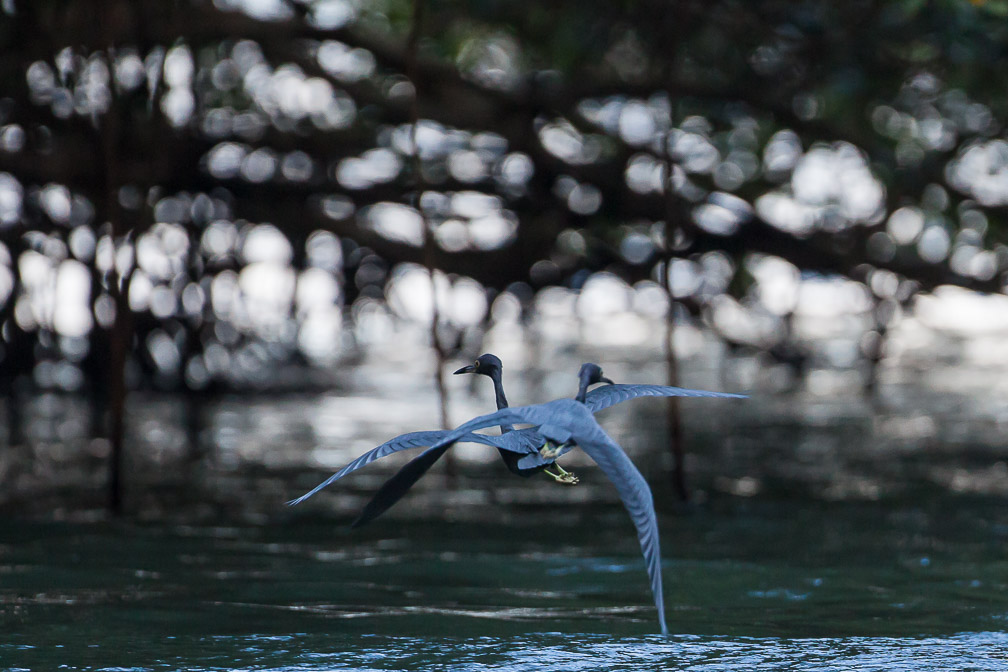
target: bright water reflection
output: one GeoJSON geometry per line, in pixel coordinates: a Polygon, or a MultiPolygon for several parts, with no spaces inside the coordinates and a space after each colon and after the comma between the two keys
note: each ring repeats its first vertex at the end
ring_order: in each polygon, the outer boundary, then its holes
{"type": "MultiPolygon", "coordinates": [[[[603,636],[548,633],[510,638],[486,637],[468,640],[368,637],[361,640],[360,647],[350,653],[306,654],[304,665],[261,668],[281,670],[345,669],[350,670],[395,669],[430,670],[457,669],[497,669],[517,672],[548,669],[560,672],[576,672],[602,669],[613,670],[683,670],[712,672],[726,670],[854,670],[861,672],[876,670],[1003,670],[1008,656],[1008,636],[1003,633],[970,633],[944,638],[898,639],[894,638],[788,639],[754,638],[702,638],[687,636],[618,639],[603,636]]],[[[297,645],[297,637],[284,646],[297,645]]]]}
{"type": "MultiPolygon", "coordinates": [[[[342,637],[318,635],[210,637],[162,642],[162,658],[143,664],[116,665],[62,664],[59,669],[127,672],[249,670],[280,672],[336,670],[359,672],[378,670],[481,670],[581,672],[591,670],[687,670],[693,672],[808,670],[854,671],[861,672],[912,670],[921,672],[963,670],[979,672],[1004,670],[1008,655],[1008,635],[1001,632],[982,632],[940,637],[903,638],[869,637],[805,639],[759,638],[703,638],[691,636],[620,638],[596,635],[547,633],[509,637],[437,638],[366,636],[350,641],[342,637]],[[191,662],[192,658],[171,653],[177,648],[199,652],[200,664],[191,662]]],[[[33,659],[35,651],[26,647],[0,647],[0,655],[33,659]]],[[[94,647],[93,657],[123,658],[122,654],[94,647]]],[[[12,672],[35,668],[15,667],[3,668],[12,672]]]]}

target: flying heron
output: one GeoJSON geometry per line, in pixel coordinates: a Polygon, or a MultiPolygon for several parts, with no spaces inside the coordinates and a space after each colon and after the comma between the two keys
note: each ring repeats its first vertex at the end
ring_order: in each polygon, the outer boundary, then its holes
{"type": "MultiPolygon", "coordinates": [[[[516,462],[518,469],[528,468],[547,460],[554,460],[577,444],[596,462],[616,488],[636,528],[640,545],[646,564],[662,634],[668,634],[664,611],[658,527],[650,489],[643,477],[619,445],[604,432],[593,415],[598,410],[626,400],[642,396],[672,396],[744,398],[745,395],[701,391],[657,385],[623,385],[611,384],[588,392],[588,386],[606,381],[598,364],[586,363],[579,370],[579,390],[575,399],[561,399],[530,406],[504,408],[465,423],[445,435],[424,454],[435,453],[458,441],[471,441],[476,430],[497,425],[520,423],[533,425],[532,432],[544,439],[544,448],[520,456],[516,462]]],[[[394,503],[375,496],[355,522],[355,527],[372,519],[394,503]]]]}
{"type": "MultiPolygon", "coordinates": [[[[454,371],[454,375],[475,373],[487,376],[493,381],[496,405],[498,410],[509,407],[504,391],[502,381],[503,364],[497,356],[487,353],[477,358],[472,365],[467,365],[454,371]]],[[[573,485],[578,484],[578,478],[573,474],[562,469],[559,464],[552,462],[555,472],[549,469],[550,464],[541,464],[528,468],[518,467],[518,462],[522,455],[498,446],[498,451],[507,468],[514,474],[526,477],[542,471],[559,483],[573,485]]],[[[412,466],[417,472],[413,482],[429,469],[452,444],[448,444],[438,451],[428,450],[423,455],[424,460],[412,466]]],[[[508,423],[504,423],[500,425],[502,434],[513,431],[514,427],[508,423]]],[[[409,470],[409,466],[402,468],[409,470]]]]}

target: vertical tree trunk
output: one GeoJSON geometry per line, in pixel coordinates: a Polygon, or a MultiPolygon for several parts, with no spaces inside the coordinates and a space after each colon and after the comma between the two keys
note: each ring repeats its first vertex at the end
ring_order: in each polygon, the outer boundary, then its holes
{"type": "MultiPolygon", "coordinates": [[[[438,329],[440,318],[435,281],[434,258],[434,243],[432,225],[423,209],[421,201],[425,184],[422,162],[417,142],[417,128],[419,120],[419,107],[420,89],[417,64],[419,39],[422,29],[424,6],[423,0],[414,0],[412,21],[407,43],[406,62],[406,74],[414,87],[414,95],[411,107],[411,143],[413,151],[413,169],[416,206],[423,220],[423,244],[425,265],[429,274],[432,296],[432,308],[430,337],[436,360],[435,384],[438,395],[441,428],[450,428],[450,423],[444,373],[446,354],[438,329]]],[[[450,478],[455,476],[455,463],[450,450],[445,457],[446,469],[450,478]]]]}
{"type": "MultiPolygon", "coordinates": [[[[666,325],[665,352],[668,386],[679,386],[679,376],[674,344],[675,301],[670,282],[670,274],[674,241],[677,233],[680,229],[679,216],[674,189],[673,172],[674,165],[668,145],[671,133],[665,135],[665,169],[664,192],[666,208],[666,218],[664,242],[664,267],[662,281],[668,300],[669,308],[666,325]]],[[[669,447],[672,458],[671,480],[674,491],[681,502],[689,501],[689,493],[686,480],[681,416],[679,400],[670,396],[667,400],[667,423],[669,430],[669,447]]]]}
{"type": "MultiPolygon", "coordinates": [[[[667,422],[669,430],[670,451],[673,463],[671,477],[672,485],[679,500],[685,502],[689,500],[689,494],[685,472],[683,439],[681,415],[679,401],[677,397],[668,397],[667,402],[667,422]]],[[[666,326],[665,355],[667,370],[667,384],[671,386],[679,386],[678,364],[674,348],[674,321],[672,307],[672,296],[669,292],[670,306],[670,312],[666,326]]]]}
{"type": "Polygon", "coordinates": [[[132,339],[132,317],[127,303],[129,281],[124,281],[122,288],[114,291],[116,310],[114,322],[109,336],[108,403],[107,413],[108,437],[111,449],[109,459],[109,483],[108,500],[110,512],[118,516],[123,510],[123,478],[125,419],[125,406],[127,393],[126,378],[126,362],[132,339]]]}
{"type": "MultiPolygon", "coordinates": [[[[126,386],[126,363],[132,340],[133,324],[128,301],[129,287],[132,276],[132,267],[120,270],[114,256],[107,283],[115,306],[115,314],[108,340],[107,427],[110,449],[109,462],[108,507],[113,516],[121,514],[123,509],[123,480],[126,386]]],[[[127,227],[118,199],[122,181],[120,163],[121,115],[125,113],[124,104],[112,86],[110,107],[101,120],[99,131],[101,149],[104,167],[105,211],[113,244],[126,241],[127,227]]],[[[111,47],[107,52],[110,65],[114,60],[114,51],[111,47]]]]}
{"type": "Polygon", "coordinates": [[[34,365],[35,355],[30,335],[23,330],[16,320],[15,309],[18,298],[23,294],[23,286],[18,267],[18,261],[25,248],[25,243],[20,231],[13,232],[7,231],[3,237],[3,241],[10,253],[12,262],[12,283],[10,293],[0,310],[0,333],[3,351],[3,355],[0,359],[0,392],[6,396],[8,441],[10,447],[24,442],[22,408],[18,398],[18,383],[26,376],[31,376],[34,365]]]}

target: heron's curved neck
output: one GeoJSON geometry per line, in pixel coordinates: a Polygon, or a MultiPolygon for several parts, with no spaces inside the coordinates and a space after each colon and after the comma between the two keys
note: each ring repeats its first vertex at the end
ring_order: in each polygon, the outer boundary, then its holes
{"type": "MultiPolygon", "coordinates": [[[[501,374],[499,371],[494,371],[491,376],[494,386],[496,406],[498,410],[508,408],[509,405],[503,389],[501,374]]],[[[513,426],[509,424],[502,424],[501,427],[502,432],[507,432],[512,430],[513,426]]]]}
{"type": "Polygon", "coordinates": [[[577,395],[574,400],[584,403],[586,400],[586,396],[588,388],[591,383],[588,378],[581,378],[577,395]]]}

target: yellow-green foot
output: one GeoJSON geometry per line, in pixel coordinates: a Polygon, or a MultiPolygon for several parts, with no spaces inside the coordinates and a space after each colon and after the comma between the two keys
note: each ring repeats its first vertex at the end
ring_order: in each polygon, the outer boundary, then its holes
{"type": "Polygon", "coordinates": [[[539,451],[540,455],[547,460],[555,460],[558,456],[562,447],[562,444],[554,444],[547,440],[539,451]]]}
{"type": "Polygon", "coordinates": [[[566,485],[575,485],[579,483],[579,478],[571,472],[568,472],[561,468],[558,464],[555,463],[551,466],[556,470],[553,471],[548,467],[544,469],[544,472],[551,477],[558,483],[566,485]]]}

